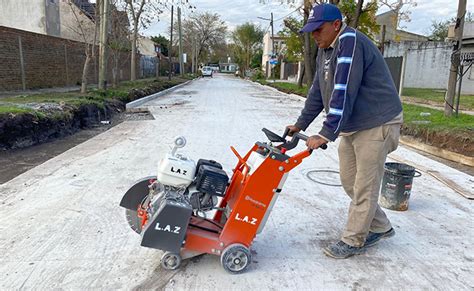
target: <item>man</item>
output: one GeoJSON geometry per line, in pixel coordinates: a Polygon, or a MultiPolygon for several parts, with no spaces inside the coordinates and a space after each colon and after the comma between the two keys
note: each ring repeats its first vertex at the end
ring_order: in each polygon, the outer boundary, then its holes
{"type": "Polygon", "coordinates": [[[307,23],[300,32],[310,32],[320,49],[318,53],[316,73],[304,107],[296,123],[289,126],[290,134],[306,129],[324,108],[327,115],[319,134],[310,137],[305,144],[311,149],[315,149],[341,136],[339,148],[340,178],[344,189],[351,199],[348,216],[348,220],[340,241],[329,245],[323,250],[327,255],[336,258],[346,258],[362,252],[365,248],[374,244],[382,238],[395,235],[390,222],[378,204],[378,197],[386,156],[397,148],[402,120],[402,105],[387,66],[380,52],[368,37],[353,28],[343,25],[341,12],[336,6],[329,4],[322,4],[313,7],[307,23]]]}

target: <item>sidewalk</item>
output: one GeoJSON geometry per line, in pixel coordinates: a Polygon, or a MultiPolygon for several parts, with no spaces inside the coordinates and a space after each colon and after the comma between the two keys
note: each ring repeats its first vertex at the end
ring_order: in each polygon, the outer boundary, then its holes
{"type": "MultiPolygon", "coordinates": [[[[407,98],[406,96],[402,96],[402,99],[403,103],[420,106],[429,108],[437,110],[444,110],[444,105],[440,104],[436,105],[432,104],[434,105],[424,103],[411,101],[412,100],[407,100],[407,98]]],[[[470,110],[459,110],[459,114],[460,113],[471,115],[474,115],[474,111],[470,110]]]]}
{"type": "MultiPolygon", "coordinates": [[[[60,87],[48,88],[34,89],[22,91],[23,90],[17,91],[0,91],[0,102],[2,98],[16,96],[24,95],[28,95],[46,93],[62,93],[66,92],[79,91],[81,87],[82,86],[70,86],[66,87],[60,87]]],[[[95,85],[89,85],[88,88],[94,88],[97,86],[95,85]]]]}

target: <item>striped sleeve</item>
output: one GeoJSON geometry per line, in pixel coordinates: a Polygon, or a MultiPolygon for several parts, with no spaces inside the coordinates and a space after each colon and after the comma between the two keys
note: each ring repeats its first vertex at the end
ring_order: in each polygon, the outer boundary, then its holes
{"type": "Polygon", "coordinates": [[[324,108],[319,84],[319,76],[318,70],[316,70],[313,81],[312,85],[308,93],[305,103],[305,105],[295,125],[297,127],[302,130],[306,130],[306,129],[314,120],[324,108]]]}
{"type": "Polygon", "coordinates": [[[329,111],[321,129],[320,134],[333,141],[337,138],[344,123],[350,116],[352,112],[352,108],[359,89],[364,68],[362,57],[356,54],[357,44],[357,36],[356,31],[352,28],[347,28],[339,37],[339,45],[337,53],[337,61],[334,79],[334,87],[329,104],[329,111]]]}

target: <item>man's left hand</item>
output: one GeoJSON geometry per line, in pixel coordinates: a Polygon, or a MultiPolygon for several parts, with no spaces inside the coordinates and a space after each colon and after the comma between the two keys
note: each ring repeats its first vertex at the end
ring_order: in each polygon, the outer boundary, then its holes
{"type": "Polygon", "coordinates": [[[312,149],[314,150],[318,148],[322,145],[327,143],[328,141],[318,135],[314,135],[314,136],[309,137],[306,142],[306,146],[310,149],[312,149]]]}

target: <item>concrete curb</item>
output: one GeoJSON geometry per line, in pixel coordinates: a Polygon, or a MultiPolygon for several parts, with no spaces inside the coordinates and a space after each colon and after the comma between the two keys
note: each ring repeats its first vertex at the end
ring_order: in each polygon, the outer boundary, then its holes
{"type": "Polygon", "coordinates": [[[130,109],[136,108],[141,105],[147,102],[162,96],[168,94],[177,89],[188,84],[193,81],[195,80],[193,79],[164,90],[141,98],[133,101],[126,104],[126,110],[130,112],[130,109]]]}
{"type": "Polygon", "coordinates": [[[260,83],[254,81],[248,80],[246,80],[252,83],[257,84],[261,86],[269,89],[279,93],[288,95],[294,98],[305,101],[306,99],[307,98],[293,93],[287,93],[283,91],[281,91],[276,88],[272,87],[268,85],[264,85],[260,83]]]}

